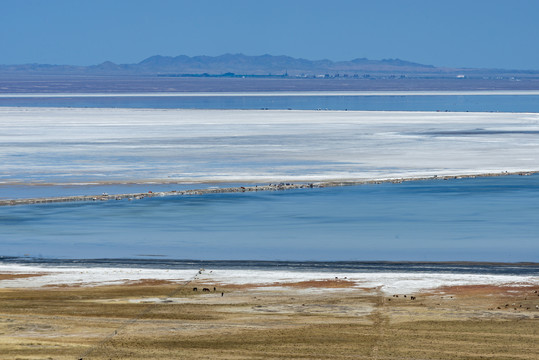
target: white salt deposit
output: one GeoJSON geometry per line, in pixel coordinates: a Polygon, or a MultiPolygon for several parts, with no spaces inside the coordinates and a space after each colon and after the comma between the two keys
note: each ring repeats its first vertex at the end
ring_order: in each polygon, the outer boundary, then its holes
{"type": "Polygon", "coordinates": [[[6,280],[0,280],[0,288],[32,288],[46,286],[73,285],[89,286],[119,284],[146,279],[163,280],[168,280],[180,283],[196,279],[203,282],[222,284],[249,284],[270,285],[278,283],[283,287],[288,283],[315,280],[331,280],[337,278],[355,282],[357,287],[366,288],[378,288],[386,294],[402,294],[437,288],[443,286],[472,285],[484,285],[535,286],[539,285],[539,276],[533,276],[462,274],[432,273],[398,273],[394,272],[368,273],[355,273],[305,272],[261,270],[218,270],[206,269],[199,274],[199,269],[183,270],[178,270],[131,268],[83,268],[61,267],[44,267],[20,265],[8,265],[2,264],[0,268],[0,273],[21,274],[39,274],[39,276],[6,280]]]}
{"type": "Polygon", "coordinates": [[[347,181],[440,175],[455,175],[539,170],[539,114],[519,113],[362,112],[358,111],[218,110],[27,108],[0,108],[0,141],[1,183],[77,183],[119,181],[144,182],[210,182],[347,181]]]}

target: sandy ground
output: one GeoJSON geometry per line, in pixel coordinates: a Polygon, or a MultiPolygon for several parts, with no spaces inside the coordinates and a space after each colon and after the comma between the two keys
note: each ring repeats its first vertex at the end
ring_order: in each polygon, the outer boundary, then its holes
{"type": "Polygon", "coordinates": [[[49,274],[33,272],[2,272],[0,286],[0,359],[161,359],[165,358],[228,359],[323,359],[327,358],[352,359],[536,359],[539,352],[539,284],[536,278],[519,281],[485,284],[468,282],[441,282],[435,287],[406,292],[391,287],[375,286],[347,277],[314,276],[278,281],[251,282],[253,278],[241,281],[225,281],[226,276],[217,277],[207,270],[200,273],[191,271],[190,277],[179,279],[133,279],[110,285],[98,284],[50,284],[37,287],[4,287],[8,281],[35,281],[46,278],[49,274]]]}

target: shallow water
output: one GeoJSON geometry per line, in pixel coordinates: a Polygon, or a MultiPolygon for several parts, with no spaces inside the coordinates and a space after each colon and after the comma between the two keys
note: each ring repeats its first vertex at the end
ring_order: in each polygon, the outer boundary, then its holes
{"type": "Polygon", "coordinates": [[[496,112],[539,112],[539,95],[498,95],[494,93],[491,95],[375,95],[329,96],[320,95],[312,96],[163,96],[115,96],[111,95],[86,97],[82,96],[46,97],[42,95],[38,97],[0,97],[0,106],[33,107],[74,107],[107,108],[143,108],[166,109],[250,109],[333,110],[392,111],[409,111],[496,112]]]}
{"type": "Polygon", "coordinates": [[[443,274],[465,274],[539,276],[539,263],[455,263],[433,262],[399,262],[377,261],[278,261],[268,260],[264,261],[254,260],[186,260],[157,257],[86,259],[17,257],[0,256],[0,270],[20,272],[40,272],[52,270],[56,272],[81,269],[105,269],[112,268],[116,270],[121,269],[181,270],[196,271],[203,268],[207,271],[222,270],[231,270],[239,273],[243,270],[256,271],[308,273],[393,273],[404,274],[408,273],[443,274]]]}
{"type": "Polygon", "coordinates": [[[539,252],[537,237],[539,233],[539,175],[428,181],[272,192],[220,194],[197,196],[154,198],[137,201],[114,201],[95,203],[72,203],[7,207],[0,208],[0,253],[4,255],[62,258],[130,258],[160,256],[167,259],[190,259],[325,260],[496,261],[537,261],[539,252]]]}

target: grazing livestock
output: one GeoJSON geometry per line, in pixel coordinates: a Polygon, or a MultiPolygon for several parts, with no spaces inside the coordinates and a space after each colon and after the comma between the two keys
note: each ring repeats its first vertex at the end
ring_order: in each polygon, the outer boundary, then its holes
{"type": "Polygon", "coordinates": [[[198,291],[198,289],[199,288],[195,287],[194,286],[193,291],[198,291]]]}
{"type": "Polygon", "coordinates": [[[210,292],[210,289],[208,288],[203,288],[203,290],[201,291],[206,292],[210,292]]]}

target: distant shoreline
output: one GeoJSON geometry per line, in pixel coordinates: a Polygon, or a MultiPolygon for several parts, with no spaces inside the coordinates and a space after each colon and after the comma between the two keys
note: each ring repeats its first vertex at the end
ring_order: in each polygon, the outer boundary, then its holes
{"type": "Polygon", "coordinates": [[[62,93],[103,93],[116,94],[145,93],[210,92],[214,93],[231,92],[276,92],[299,91],[448,91],[539,90],[539,78],[527,78],[513,79],[509,77],[499,79],[467,78],[463,79],[453,78],[408,78],[352,79],[348,78],[326,79],[269,78],[210,78],[164,77],[135,75],[131,76],[112,76],[82,75],[78,76],[60,75],[2,74],[0,81],[0,93],[5,94],[20,93],[39,93],[43,94],[62,93]]]}
{"type": "MultiPolygon", "coordinates": [[[[166,264],[164,265],[178,264],[183,265],[186,269],[204,267],[215,269],[231,269],[235,267],[243,267],[247,264],[251,264],[255,263],[267,267],[298,264],[307,265],[329,264],[340,265],[355,265],[359,264],[364,265],[402,265],[411,266],[415,265],[452,266],[510,266],[529,267],[539,266],[539,262],[525,261],[514,261],[516,262],[498,261],[449,260],[431,261],[427,260],[421,261],[417,260],[264,260],[258,259],[212,260],[169,258],[164,255],[160,255],[140,254],[140,258],[134,257],[108,258],[59,258],[24,256],[16,256],[0,255],[0,267],[12,265],[37,265],[45,263],[53,265],[57,263],[61,263],[63,267],[70,267],[69,264],[72,263],[73,267],[80,267],[81,264],[98,266],[108,266],[109,263],[117,263],[123,266],[128,265],[133,265],[126,268],[131,268],[142,265],[148,265],[148,267],[143,267],[151,269],[150,265],[155,264],[166,264]]],[[[299,272],[313,272],[307,269],[305,270],[296,270],[299,272]]],[[[330,271],[338,271],[334,269],[330,271]]]]}
{"type": "Polygon", "coordinates": [[[80,93],[43,93],[39,92],[31,93],[0,93],[0,98],[36,98],[87,97],[91,98],[96,97],[237,97],[290,97],[313,96],[338,96],[342,97],[347,96],[457,96],[461,95],[472,96],[523,95],[539,95],[539,90],[392,90],[368,90],[346,91],[321,91],[315,90],[309,91],[304,90],[300,91],[248,91],[242,92],[238,91],[232,92],[225,91],[215,92],[144,92],[100,93],[96,92],[80,93]]]}
{"type": "Polygon", "coordinates": [[[40,198],[8,199],[4,200],[0,200],[0,206],[8,206],[38,204],[72,202],[98,202],[96,201],[127,200],[132,201],[155,197],[187,196],[232,193],[247,192],[270,191],[278,191],[298,189],[308,189],[330,187],[361,185],[388,183],[399,183],[413,181],[440,180],[448,180],[483,177],[491,177],[517,175],[522,176],[528,176],[534,174],[539,173],[539,169],[532,171],[505,172],[494,173],[449,175],[438,175],[418,177],[378,179],[355,181],[328,181],[304,183],[299,183],[279,182],[274,184],[264,185],[239,186],[224,188],[214,188],[196,189],[177,191],[160,191],[156,192],[150,191],[143,193],[113,194],[50,197],[40,198]]]}

